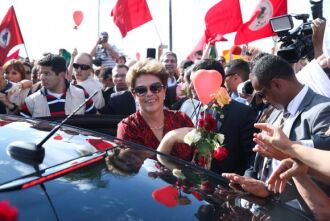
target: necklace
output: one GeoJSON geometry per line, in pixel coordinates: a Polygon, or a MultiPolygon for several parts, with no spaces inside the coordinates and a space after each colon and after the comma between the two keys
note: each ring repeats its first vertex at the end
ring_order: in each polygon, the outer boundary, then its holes
{"type": "Polygon", "coordinates": [[[156,127],[150,127],[151,130],[159,130],[164,128],[164,124],[160,125],[162,126],[156,127]]]}

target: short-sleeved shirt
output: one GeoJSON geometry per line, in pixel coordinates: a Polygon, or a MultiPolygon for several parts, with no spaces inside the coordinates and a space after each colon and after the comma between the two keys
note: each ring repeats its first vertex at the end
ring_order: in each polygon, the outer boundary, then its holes
{"type": "MultiPolygon", "coordinates": [[[[105,68],[112,68],[116,65],[116,61],[112,57],[106,49],[98,46],[96,50],[96,54],[95,57],[102,60],[102,67],[105,68]]],[[[116,50],[116,47],[113,45],[111,45],[111,48],[114,50],[116,50]]]]}
{"type": "MultiPolygon", "coordinates": [[[[118,130],[117,137],[121,139],[131,141],[136,143],[141,144],[153,149],[157,149],[160,143],[146,122],[141,115],[140,112],[137,112],[122,120],[118,125],[118,130]]],[[[174,129],[185,127],[194,127],[194,126],[190,118],[185,114],[181,112],[177,111],[164,110],[164,124],[163,133],[164,135],[168,132],[174,129]]],[[[183,143],[178,143],[172,148],[171,155],[187,161],[191,161],[194,153],[194,149],[188,145],[183,143]]]]}

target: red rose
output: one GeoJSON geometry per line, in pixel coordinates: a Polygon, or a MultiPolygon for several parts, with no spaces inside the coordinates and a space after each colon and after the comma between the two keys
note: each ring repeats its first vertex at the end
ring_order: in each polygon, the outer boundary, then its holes
{"type": "Polygon", "coordinates": [[[0,220],[3,221],[16,221],[18,217],[18,213],[16,208],[10,206],[9,202],[7,201],[1,201],[0,204],[0,220]]]}
{"type": "Polygon", "coordinates": [[[205,160],[205,159],[202,155],[200,158],[199,156],[198,163],[201,167],[204,167],[206,163],[205,160]]]}
{"type": "Polygon", "coordinates": [[[214,118],[207,118],[206,120],[205,118],[205,123],[204,128],[208,131],[213,131],[215,128],[216,130],[217,122],[214,118]]]}
{"type": "Polygon", "coordinates": [[[212,114],[208,113],[205,114],[205,117],[204,115],[204,111],[201,115],[201,117],[198,121],[198,127],[200,128],[204,128],[208,131],[214,131],[212,130],[216,129],[217,123],[218,122],[214,119],[212,114]]]}
{"type": "Polygon", "coordinates": [[[205,118],[206,120],[211,119],[213,119],[213,115],[210,113],[206,113],[205,118]]]}
{"type": "Polygon", "coordinates": [[[205,181],[203,182],[202,182],[200,187],[202,188],[200,189],[209,193],[213,193],[214,191],[214,187],[210,182],[206,181],[205,181]]]}
{"type": "Polygon", "coordinates": [[[205,124],[205,120],[202,118],[198,120],[198,128],[203,128],[205,124]]]}
{"type": "Polygon", "coordinates": [[[214,152],[214,158],[220,161],[225,159],[228,155],[229,154],[228,150],[224,147],[220,147],[220,146],[216,148],[214,152]]]}

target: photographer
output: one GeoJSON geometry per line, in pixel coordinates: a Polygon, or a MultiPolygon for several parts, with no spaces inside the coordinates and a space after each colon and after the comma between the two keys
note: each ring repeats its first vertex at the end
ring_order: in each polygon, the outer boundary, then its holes
{"type": "Polygon", "coordinates": [[[330,70],[328,62],[329,58],[323,54],[323,42],[326,24],[326,22],[323,16],[323,0],[316,1],[314,0],[310,0],[313,19],[313,21],[308,21],[309,15],[307,14],[285,15],[280,17],[272,18],[270,22],[273,30],[278,34],[279,40],[282,44],[277,54],[279,56],[283,58],[293,65],[297,74],[298,81],[309,86],[314,91],[319,94],[330,97],[330,80],[329,76],[330,70]],[[292,18],[298,20],[302,20],[302,24],[293,30],[293,23],[292,18]],[[311,62],[303,67],[299,67],[301,60],[306,58],[311,62]]]}
{"type": "Polygon", "coordinates": [[[95,57],[94,62],[93,60],[94,65],[98,66],[102,66],[104,68],[112,68],[116,65],[116,61],[119,57],[119,55],[114,45],[110,45],[108,42],[109,37],[107,32],[102,32],[96,44],[90,53],[92,57],[95,57]]]}
{"type": "Polygon", "coordinates": [[[325,96],[330,97],[330,79],[326,72],[329,71],[328,62],[328,58],[323,53],[322,46],[323,48],[323,40],[326,23],[327,22],[323,20],[318,18],[312,21],[312,26],[313,32],[312,36],[312,40],[315,59],[314,59],[300,71],[297,74],[297,79],[302,83],[306,84],[313,90],[317,93],[325,96]]]}

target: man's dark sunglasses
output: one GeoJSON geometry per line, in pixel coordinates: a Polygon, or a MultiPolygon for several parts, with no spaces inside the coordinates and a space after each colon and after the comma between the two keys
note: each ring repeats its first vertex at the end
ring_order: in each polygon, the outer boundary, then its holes
{"type": "MultiPolygon", "coordinates": [[[[148,91],[148,87],[144,86],[138,86],[136,87],[131,91],[138,96],[144,96],[148,91]]],[[[154,83],[149,86],[149,90],[154,94],[155,94],[159,93],[162,89],[163,87],[164,89],[164,85],[159,82],[155,83],[154,83]]]]}
{"type": "Polygon", "coordinates": [[[75,69],[81,68],[79,69],[83,70],[88,70],[92,67],[91,66],[84,64],[73,63],[74,70],[75,69]]]}

